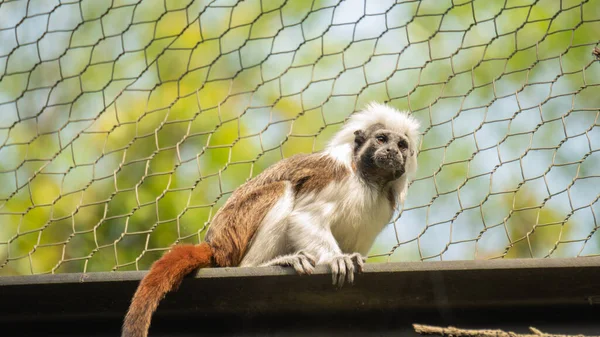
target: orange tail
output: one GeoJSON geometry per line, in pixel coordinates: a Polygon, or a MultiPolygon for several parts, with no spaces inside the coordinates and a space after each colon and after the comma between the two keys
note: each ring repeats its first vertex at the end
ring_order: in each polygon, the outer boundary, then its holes
{"type": "Polygon", "coordinates": [[[208,243],[202,243],[196,246],[190,245],[182,245],[176,246],[169,252],[153,264],[148,274],[143,278],[134,295],[124,321],[122,333],[122,337],[146,337],[148,332],[152,315],[158,306],[161,299],[169,292],[177,288],[180,284],[185,276],[198,268],[210,266],[212,254],[211,249],[208,243]]]}

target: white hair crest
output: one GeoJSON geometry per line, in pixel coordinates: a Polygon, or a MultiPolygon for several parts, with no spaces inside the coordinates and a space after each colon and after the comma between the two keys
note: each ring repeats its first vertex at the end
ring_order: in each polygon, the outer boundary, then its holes
{"type": "Polygon", "coordinates": [[[390,106],[373,102],[367,105],[364,109],[350,116],[350,117],[342,128],[329,143],[325,152],[351,169],[355,136],[354,132],[358,130],[364,130],[373,125],[378,124],[382,124],[385,129],[406,135],[409,140],[409,147],[414,154],[409,159],[406,165],[406,174],[394,183],[399,198],[398,202],[402,202],[406,193],[408,179],[414,177],[417,167],[416,155],[418,150],[420,134],[419,129],[421,123],[406,111],[400,111],[390,106]]]}

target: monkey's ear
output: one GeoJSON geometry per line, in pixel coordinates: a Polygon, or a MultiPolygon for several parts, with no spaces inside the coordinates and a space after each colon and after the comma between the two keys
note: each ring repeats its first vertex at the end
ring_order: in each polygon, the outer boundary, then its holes
{"type": "Polygon", "coordinates": [[[366,134],[361,130],[357,130],[354,132],[355,138],[355,147],[357,148],[362,146],[366,140],[366,134]]]}

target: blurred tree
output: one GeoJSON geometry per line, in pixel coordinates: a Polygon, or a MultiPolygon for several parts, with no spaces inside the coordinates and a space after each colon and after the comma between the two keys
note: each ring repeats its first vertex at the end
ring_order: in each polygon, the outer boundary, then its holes
{"type": "Polygon", "coordinates": [[[423,125],[418,177],[411,186],[408,199],[373,247],[371,261],[598,255],[600,248],[596,220],[600,135],[598,130],[600,66],[591,53],[600,27],[600,7],[593,1],[410,1],[406,2],[322,1],[114,1],[84,0],[75,3],[10,1],[0,5],[0,224],[0,275],[145,269],[174,243],[201,241],[212,216],[235,188],[283,157],[321,150],[346,117],[372,100],[384,101],[400,109],[410,109],[423,125]]]}

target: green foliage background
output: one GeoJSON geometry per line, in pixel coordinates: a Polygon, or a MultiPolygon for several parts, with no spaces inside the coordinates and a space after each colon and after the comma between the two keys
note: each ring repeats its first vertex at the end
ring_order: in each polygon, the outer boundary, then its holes
{"type": "Polygon", "coordinates": [[[423,124],[418,177],[410,187],[408,200],[374,245],[370,261],[481,259],[505,257],[561,257],[599,254],[600,246],[596,216],[599,210],[600,144],[600,64],[591,53],[600,38],[600,1],[373,1],[163,1],[91,0],[87,1],[3,1],[0,10],[0,275],[145,269],[175,242],[196,243],[201,240],[212,216],[233,189],[283,157],[321,150],[346,117],[373,100],[411,111],[423,124]]]}

